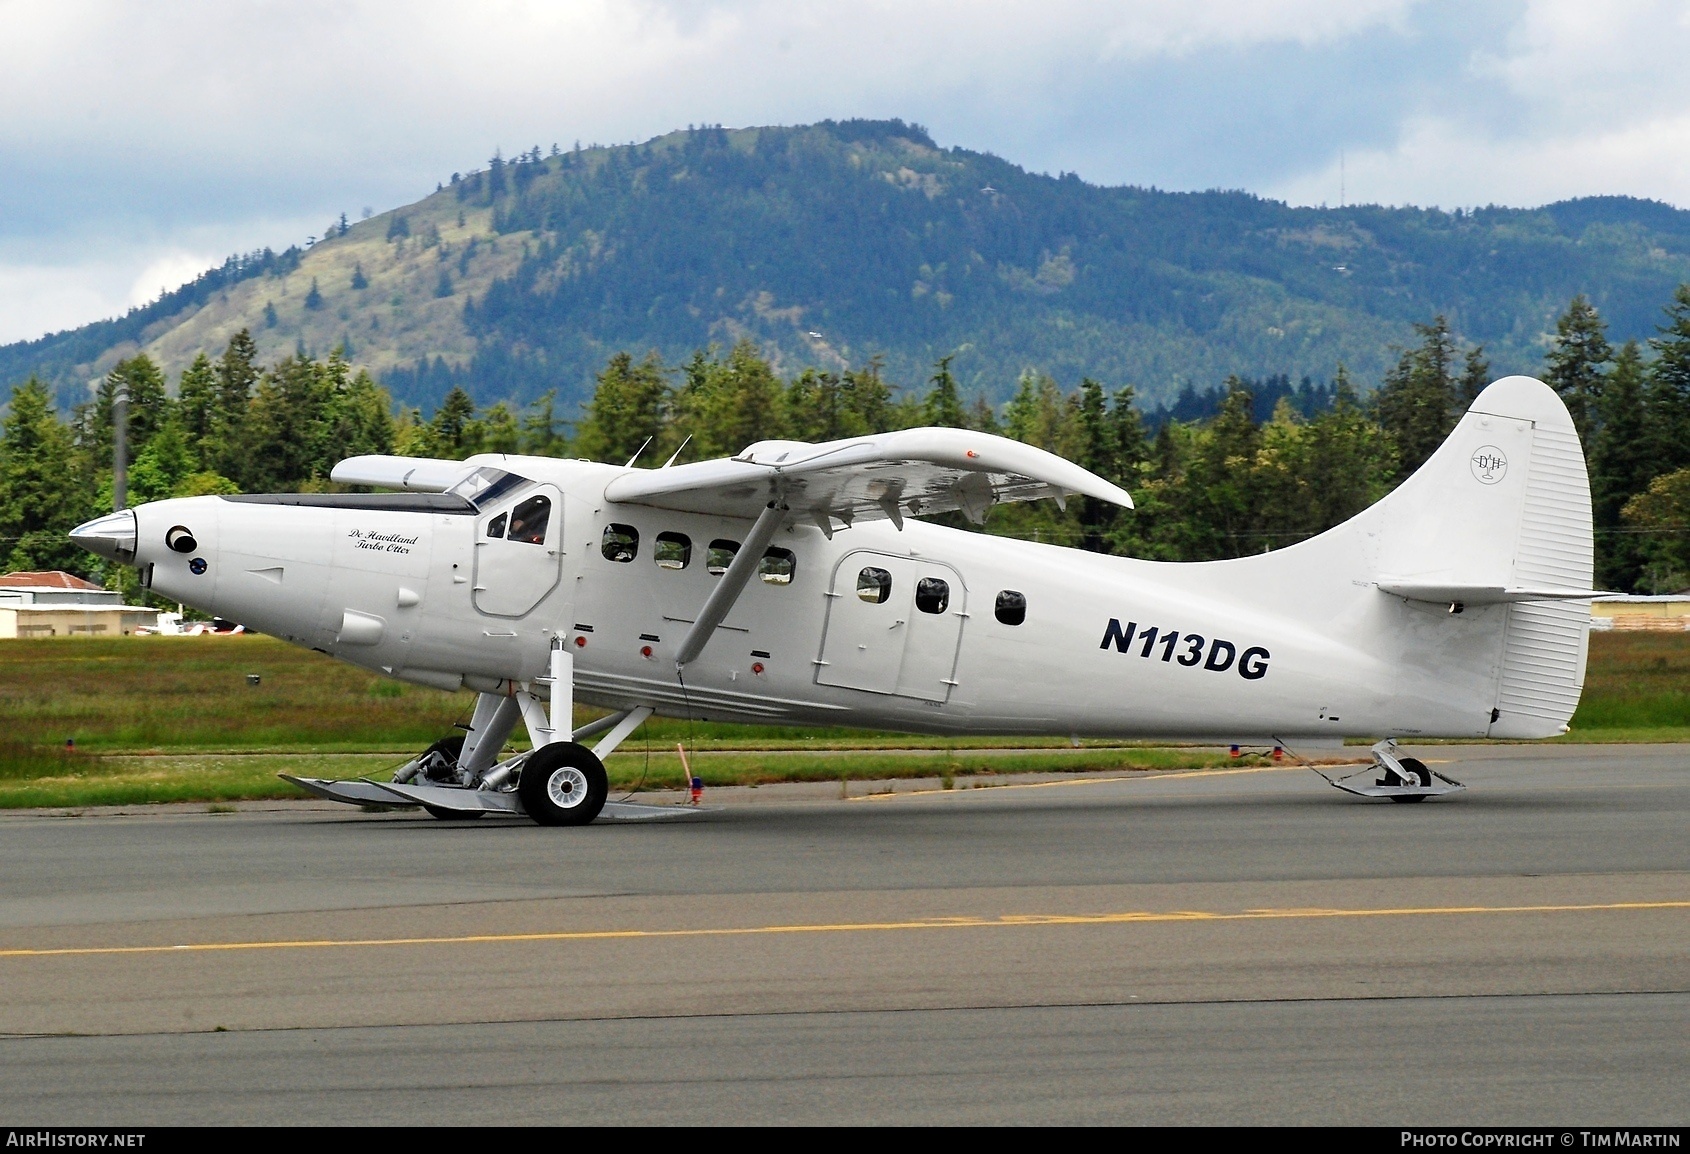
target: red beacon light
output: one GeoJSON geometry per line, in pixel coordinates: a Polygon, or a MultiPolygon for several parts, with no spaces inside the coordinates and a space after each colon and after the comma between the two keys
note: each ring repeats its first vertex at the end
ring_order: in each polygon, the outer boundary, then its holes
{"type": "Polygon", "coordinates": [[[650,659],[653,654],[653,648],[649,645],[645,645],[640,648],[640,653],[643,658],[650,659]]]}
{"type": "Polygon", "coordinates": [[[575,645],[579,648],[584,648],[587,643],[585,636],[579,634],[575,639],[575,645]]]}
{"type": "Polygon", "coordinates": [[[765,668],[762,662],[754,662],[751,667],[752,672],[755,674],[760,675],[764,672],[765,668]]]}

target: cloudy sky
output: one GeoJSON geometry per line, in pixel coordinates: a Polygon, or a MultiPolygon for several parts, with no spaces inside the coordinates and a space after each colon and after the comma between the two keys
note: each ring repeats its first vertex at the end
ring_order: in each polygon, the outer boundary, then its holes
{"type": "Polygon", "coordinates": [[[827,117],[901,117],[924,124],[941,143],[991,151],[1036,171],[1075,171],[1089,181],[1180,189],[1240,188],[1300,203],[1338,203],[1341,165],[1347,199],[1395,204],[1537,204],[1583,194],[1618,193],[1690,202],[1690,0],[1525,0],[1491,3],[1396,0],[1039,0],[1035,3],[754,0],[479,0],[472,2],[0,0],[0,341],[27,338],[122,311],[235,252],[302,241],[340,213],[405,204],[501,149],[639,140],[692,123],[800,123],[827,117]]]}

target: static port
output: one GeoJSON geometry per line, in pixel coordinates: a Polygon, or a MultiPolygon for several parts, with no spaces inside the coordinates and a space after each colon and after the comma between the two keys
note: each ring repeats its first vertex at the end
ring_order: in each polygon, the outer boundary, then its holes
{"type": "Polygon", "coordinates": [[[179,553],[185,554],[194,552],[197,548],[197,541],[188,528],[184,526],[178,525],[169,529],[165,535],[165,542],[168,548],[179,553]]]}

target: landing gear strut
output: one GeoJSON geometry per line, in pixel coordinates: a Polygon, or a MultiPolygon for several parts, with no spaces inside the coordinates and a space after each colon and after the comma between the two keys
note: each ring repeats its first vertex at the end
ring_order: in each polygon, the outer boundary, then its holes
{"type": "Polygon", "coordinates": [[[570,733],[572,660],[560,642],[553,647],[550,676],[535,681],[550,687],[550,713],[526,682],[510,694],[480,693],[467,733],[444,738],[394,773],[391,781],[356,780],[338,781],[279,775],[318,796],[351,804],[388,806],[420,806],[439,820],[473,819],[492,813],[514,816],[526,814],[541,825],[587,825],[600,815],[607,802],[608,782],[603,760],[655,712],[650,705],[638,706],[593,722],[570,733]],[[496,759],[519,719],[526,723],[534,748],[497,763],[496,759]],[[573,739],[605,734],[591,750],[573,739]]]}

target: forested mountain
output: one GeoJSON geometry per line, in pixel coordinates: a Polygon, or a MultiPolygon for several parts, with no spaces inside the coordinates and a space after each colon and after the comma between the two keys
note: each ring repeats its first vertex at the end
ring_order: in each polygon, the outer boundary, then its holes
{"type": "Polygon", "coordinates": [[[861,368],[879,357],[885,380],[918,391],[947,354],[963,395],[1005,400],[1029,367],[1071,386],[1083,375],[1135,389],[1151,408],[1217,385],[1228,375],[1330,378],[1340,360],[1365,390],[1417,339],[1411,325],[1442,314],[1459,340],[1484,346],[1494,372],[1538,371],[1557,315],[1578,292],[1598,307],[1615,342],[1654,335],[1663,304],[1690,275],[1690,212],[1625,197],[1590,198],[1533,209],[1294,208],[1240,192],[1172,193],[1033,174],[992,155],[938,147],[920,128],[897,121],[851,121],[792,128],[690,129],[631,146],[528,153],[452,179],[420,202],[358,223],[338,222],[311,247],[239,258],[128,316],[0,349],[0,391],[38,372],[69,408],[119,360],[144,350],[173,382],[201,350],[215,354],[248,328],[265,364],[299,351],[319,357],[340,346],[353,368],[368,368],[400,401],[430,409],[456,384],[480,402],[527,401],[556,388],[561,413],[591,394],[595,374],[621,349],[679,365],[699,347],[751,338],[778,371],[861,368]]]}

